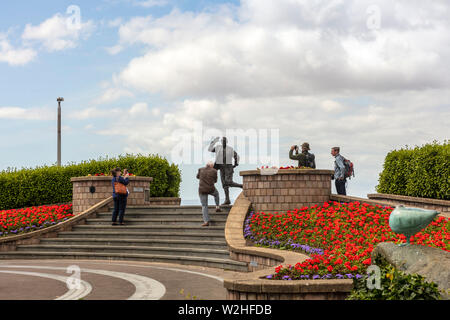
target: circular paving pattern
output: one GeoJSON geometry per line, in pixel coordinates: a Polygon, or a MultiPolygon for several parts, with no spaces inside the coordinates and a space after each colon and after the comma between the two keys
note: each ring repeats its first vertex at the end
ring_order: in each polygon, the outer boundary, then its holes
{"type": "Polygon", "coordinates": [[[223,277],[235,272],[202,267],[157,263],[147,263],[132,261],[52,260],[1,260],[0,265],[0,300],[144,300],[148,300],[225,299],[226,291],[223,286],[223,277]]]}

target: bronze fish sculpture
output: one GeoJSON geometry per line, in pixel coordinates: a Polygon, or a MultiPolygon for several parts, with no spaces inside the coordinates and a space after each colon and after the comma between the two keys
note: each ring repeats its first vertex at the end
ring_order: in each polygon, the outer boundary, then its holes
{"type": "Polygon", "coordinates": [[[389,226],[393,232],[405,235],[407,240],[406,244],[400,244],[401,246],[406,245],[410,245],[410,237],[413,236],[420,231],[428,226],[439,213],[438,211],[434,210],[430,210],[408,207],[404,207],[403,205],[399,205],[391,212],[389,219],[389,226]]]}

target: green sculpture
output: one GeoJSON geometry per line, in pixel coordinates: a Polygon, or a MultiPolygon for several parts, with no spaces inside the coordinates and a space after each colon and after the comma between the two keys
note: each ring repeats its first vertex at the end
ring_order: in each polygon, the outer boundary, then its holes
{"type": "Polygon", "coordinates": [[[413,236],[421,230],[428,226],[439,213],[438,211],[432,210],[418,209],[420,208],[405,207],[402,205],[398,205],[392,212],[389,218],[389,225],[392,231],[396,233],[402,234],[406,236],[407,242],[399,245],[401,246],[410,245],[410,237],[413,236]]]}

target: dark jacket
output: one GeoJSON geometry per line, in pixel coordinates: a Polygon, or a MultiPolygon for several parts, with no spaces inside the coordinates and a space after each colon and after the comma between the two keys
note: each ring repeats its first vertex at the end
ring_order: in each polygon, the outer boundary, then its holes
{"type": "Polygon", "coordinates": [[[209,167],[205,167],[198,170],[197,179],[199,179],[199,193],[202,194],[210,194],[214,192],[215,191],[215,187],[214,185],[217,181],[217,170],[213,168],[209,167]]]}
{"type": "Polygon", "coordinates": [[[305,167],[316,168],[315,159],[315,158],[314,154],[308,152],[304,152],[297,154],[294,155],[294,150],[290,150],[289,154],[289,158],[293,160],[298,160],[298,166],[301,167],[305,167]]]}
{"type": "MultiPolygon", "coordinates": [[[[118,195],[115,193],[115,189],[114,182],[118,182],[124,184],[124,185],[128,185],[129,184],[129,180],[128,178],[124,178],[121,176],[119,177],[113,177],[111,183],[112,183],[113,193],[113,198],[114,198],[118,195]]],[[[128,196],[128,192],[127,195],[125,196],[128,196]]]]}

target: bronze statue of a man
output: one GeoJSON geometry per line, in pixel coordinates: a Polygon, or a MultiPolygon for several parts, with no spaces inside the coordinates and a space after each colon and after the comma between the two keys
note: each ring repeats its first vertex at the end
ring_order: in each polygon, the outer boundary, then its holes
{"type": "Polygon", "coordinates": [[[217,136],[210,144],[208,151],[216,153],[216,158],[214,168],[220,171],[221,182],[224,189],[225,195],[225,202],[221,205],[227,205],[231,204],[229,196],[229,187],[237,187],[242,188],[244,185],[233,182],[233,178],[234,168],[239,165],[239,156],[233,148],[227,145],[227,138],[225,137],[222,138],[222,144],[215,146],[215,144],[221,139],[217,136]],[[233,163],[233,157],[234,159],[234,166],[233,163]]]}
{"type": "Polygon", "coordinates": [[[298,146],[292,146],[289,153],[289,158],[293,160],[298,160],[298,166],[301,167],[305,167],[316,168],[315,159],[315,155],[309,152],[310,148],[309,143],[306,142],[302,144],[301,149],[302,147],[302,151],[300,154],[298,151],[298,146]],[[296,152],[296,154],[294,154],[294,149],[296,152]]]}

